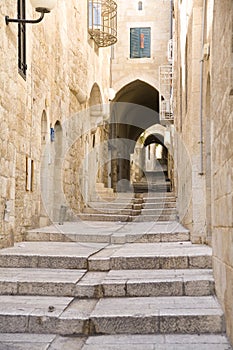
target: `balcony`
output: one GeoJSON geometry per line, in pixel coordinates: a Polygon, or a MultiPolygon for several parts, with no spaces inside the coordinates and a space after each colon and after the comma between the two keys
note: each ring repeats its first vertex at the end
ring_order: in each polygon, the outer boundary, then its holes
{"type": "Polygon", "coordinates": [[[105,47],[113,45],[117,42],[117,4],[112,0],[89,0],[89,6],[88,27],[88,31],[91,37],[99,47],[105,47]]]}

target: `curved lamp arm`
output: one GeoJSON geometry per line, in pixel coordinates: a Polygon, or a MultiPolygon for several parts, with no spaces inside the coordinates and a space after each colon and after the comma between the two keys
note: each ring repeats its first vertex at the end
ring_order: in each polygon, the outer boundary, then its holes
{"type": "Polygon", "coordinates": [[[10,22],[23,23],[31,23],[33,24],[41,22],[43,20],[45,12],[41,12],[41,16],[37,19],[33,20],[19,19],[13,19],[8,17],[10,16],[5,16],[5,21],[7,26],[10,22]]]}

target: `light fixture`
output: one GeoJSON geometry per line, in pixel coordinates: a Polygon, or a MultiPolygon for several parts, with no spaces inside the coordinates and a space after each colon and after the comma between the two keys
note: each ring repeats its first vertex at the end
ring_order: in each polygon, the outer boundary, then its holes
{"type": "Polygon", "coordinates": [[[21,19],[17,19],[9,18],[9,16],[5,16],[5,20],[7,25],[11,22],[22,23],[37,23],[41,22],[44,17],[45,12],[46,13],[48,13],[55,7],[56,1],[57,0],[30,0],[32,6],[37,12],[41,13],[41,16],[37,19],[33,20],[21,19]]]}

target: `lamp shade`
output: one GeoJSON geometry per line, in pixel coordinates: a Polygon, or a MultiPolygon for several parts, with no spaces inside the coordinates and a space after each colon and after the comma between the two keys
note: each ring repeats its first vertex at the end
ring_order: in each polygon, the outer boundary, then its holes
{"type": "Polygon", "coordinates": [[[56,0],[30,0],[31,2],[32,7],[34,7],[36,9],[45,9],[49,12],[54,8],[56,4],[56,0]]]}

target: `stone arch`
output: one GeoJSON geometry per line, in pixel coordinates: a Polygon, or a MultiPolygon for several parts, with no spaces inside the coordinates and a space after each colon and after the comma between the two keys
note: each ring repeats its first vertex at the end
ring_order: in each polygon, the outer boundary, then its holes
{"type": "Polygon", "coordinates": [[[101,91],[99,85],[96,83],[94,83],[91,90],[89,100],[90,113],[90,117],[93,118],[97,119],[102,116],[103,112],[103,101],[101,91]]]}
{"type": "Polygon", "coordinates": [[[134,154],[135,145],[139,137],[145,130],[154,125],[160,123],[159,116],[159,92],[155,87],[137,78],[126,85],[118,91],[111,105],[111,116],[110,120],[111,132],[111,143],[112,159],[111,178],[112,186],[116,191],[117,187],[117,183],[123,180],[130,182],[131,154],[134,154]]]}
{"type": "Polygon", "coordinates": [[[135,81],[141,81],[153,87],[158,91],[159,91],[159,81],[154,76],[150,75],[149,75],[142,70],[140,73],[141,74],[129,74],[120,79],[116,82],[114,84],[114,90],[119,92],[121,90],[126,86],[134,82],[135,81]]]}
{"type": "Polygon", "coordinates": [[[166,128],[159,124],[157,124],[152,126],[143,132],[139,137],[136,143],[134,152],[131,156],[131,182],[135,181],[141,181],[142,177],[147,173],[155,171],[163,173],[165,178],[169,180],[168,171],[169,166],[168,161],[169,149],[165,142],[166,128]],[[158,156],[159,146],[161,149],[161,156],[158,156]]]}

